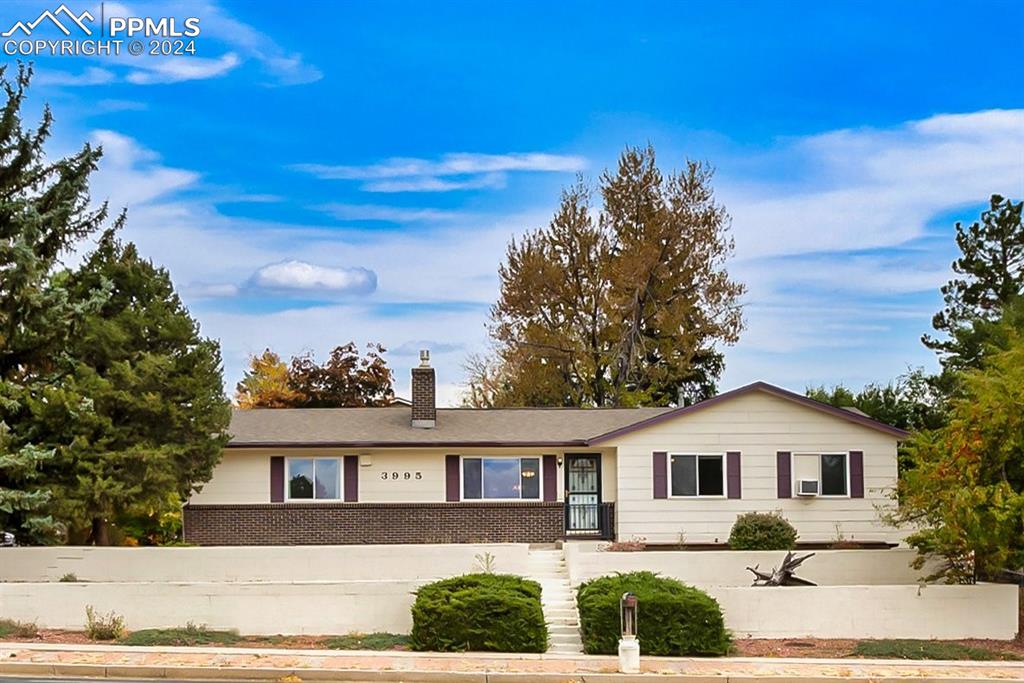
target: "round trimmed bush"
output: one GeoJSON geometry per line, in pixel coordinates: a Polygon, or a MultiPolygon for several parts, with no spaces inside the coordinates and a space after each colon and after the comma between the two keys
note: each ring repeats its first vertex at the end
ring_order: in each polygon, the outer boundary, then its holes
{"type": "Polygon", "coordinates": [[[731,529],[728,544],[731,549],[738,550],[789,550],[794,548],[798,535],[796,529],[784,518],[779,514],[750,512],[739,516],[731,529]]]}
{"type": "Polygon", "coordinates": [[[662,577],[650,572],[633,572],[602,577],[580,584],[577,594],[583,644],[587,654],[616,654],[620,635],[619,599],[626,592],[634,593],[638,599],[638,638],[642,654],[668,656],[721,656],[727,654],[731,646],[731,637],[725,626],[721,609],[716,600],[700,590],[673,579],[662,577]]]}
{"type": "Polygon", "coordinates": [[[413,625],[411,636],[411,649],[424,651],[546,652],[548,636],[540,598],[542,589],[538,583],[517,576],[481,573],[454,577],[425,585],[418,590],[412,609],[413,625]]]}

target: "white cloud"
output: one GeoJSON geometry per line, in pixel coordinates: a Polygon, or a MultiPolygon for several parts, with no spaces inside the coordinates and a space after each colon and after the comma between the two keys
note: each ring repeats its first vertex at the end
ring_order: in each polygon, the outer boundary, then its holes
{"type": "Polygon", "coordinates": [[[34,78],[33,84],[43,86],[72,86],[70,87],[100,85],[113,82],[116,78],[115,74],[107,69],[96,67],[87,67],[82,72],[77,74],[65,71],[40,69],[34,78]]]}
{"type": "Polygon", "coordinates": [[[111,130],[96,130],[90,137],[93,143],[102,146],[104,155],[101,162],[102,172],[95,175],[90,187],[92,197],[99,200],[110,199],[113,210],[147,204],[155,200],[196,184],[201,174],[191,171],[163,166],[155,152],[141,146],[134,139],[111,130]]]}
{"type": "Polygon", "coordinates": [[[431,177],[514,171],[564,172],[583,170],[587,162],[581,157],[539,153],[505,154],[500,155],[456,153],[444,155],[437,161],[415,158],[391,158],[379,163],[366,166],[327,165],[321,164],[297,164],[292,167],[324,179],[339,179],[358,180],[409,177],[431,177]]]}
{"type": "Polygon", "coordinates": [[[199,298],[227,298],[237,296],[240,290],[237,285],[229,283],[191,283],[185,287],[184,291],[187,295],[199,298]]]}
{"type": "Polygon", "coordinates": [[[203,36],[221,40],[250,59],[257,61],[269,79],[266,84],[284,86],[310,83],[320,80],[323,76],[322,72],[316,67],[305,62],[304,58],[299,52],[288,52],[268,35],[235,18],[218,5],[214,3],[197,4],[193,2],[188,2],[183,5],[191,15],[201,17],[203,36]]]}
{"type": "Polygon", "coordinates": [[[362,185],[361,190],[380,193],[417,192],[443,192],[472,189],[500,189],[505,187],[507,180],[507,175],[503,173],[487,173],[477,176],[470,177],[464,180],[454,180],[435,177],[417,177],[397,179],[387,179],[370,181],[362,185]]]}
{"type": "Polygon", "coordinates": [[[459,217],[460,213],[427,208],[408,208],[377,205],[357,204],[329,203],[315,208],[331,215],[340,220],[347,221],[381,221],[397,223],[451,221],[459,217]]]}
{"type": "Polygon", "coordinates": [[[479,154],[463,153],[444,154],[438,161],[416,158],[391,158],[375,164],[360,166],[308,163],[294,164],[290,168],[327,180],[353,180],[364,181],[361,190],[373,192],[440,192],[469,189],[504,188],[508,172],[576,172],[586,168],[586,160],[578,156],[540,153],[479,154]]]}
{"type": "Polygon", "coordinates": [[[970,114],[942,115],[885,130],[871,129],[842,130],[785,142],[765,157],[764,177],[771,177],[771,168],[781,157],[811,170],[795,184],[760,180],[729,183],[727,177],[719,193],[733,217],[738,256],[747,258],[826,251],[858,250],[899,245],[923,235],[928,221],[939,212],[985,201],[990,193],[1019,194],[1024,183],[1024,110],[994,110],[970,114]]]}
{"type": "Polygon", "coordinates": [[[425,349],[430,351],[432,359],[441,354],[449,354],[464,351],[464,347],[460,344],[455,344],[444,341],[417,339],[406,341],[392,348],[388,348],[388,352],[393,356],[414,356],[418,359],[420,351],[425,349]]]}
{"type": "Polygon", "coordinates": [[[241,61],[236,53],[230,52],[215,58],[203,58],[192,56],[164,57],[153,57],[137,61],[138,68],[127,74],[125,81],[139,85],[163,84],[194,80],[202,80],[222,76],[239,65],[241,61]]]}
{"type": "MultiPolygon", "coordinates": [[[[750,287],[745,313],[748,325],[738,346],[728,350],[724,388],[763,378],[799,390],[807,384],[885,380],[905,370],[907,365],[931,362],[932,355],[917,342],[936,307],[922,296],[946,279],[952,249],[951,229],[938,240],[920,240],[936,216],[984,202],[992,190],[1020,197],[1022,145],[1014,134],[1024,111],[934,117],[889,129],[844,131],[782,142],[766,156],[781,165],[813,170],[806,177],[784,183],[766,162],[758,177],[728,177],[729,161],[718,159],[720,195],[732,214],[739,255],[728,268],[750,287]]],[[[421,344],[435,349],[439,380],[451,398],[457,395],[464,353],[486,349],[487,309],[497,294],[497,270],[509,237],[548,221],[558,199],[554,194],[514,215],[498,215],[374,205],[329,204],[329,212],[343,220],[387,220],[417,229],[380,231],[328,228],[260,221],[218,213],[214,197],[178,199],[172,193],[200,185],[199,173],[162,166],[157,156],[129,138],[104,131],[108,152],[97,178],[98,186],[108,188],[114,207],[127,203],[131,210],[125,237],[136,241],[144,253],[167,265],[208,334],[222,340],[229,388],[240,377],[247,355],[271,346],[286,356],[309,348],[322,355],[339,342],[379,341],[396,350],[391,359],[402,391],[421,344]],[[250,287],[254,272],[281,261],[308,264],[359,264],[377,276],[373,297],[269,313],[220,310],[211,297],[242,293],[237,286],[193,283],[241,283],[250,287]],[[460,350],[440,352],[445,343],[460,350]]],[[[419,178],[420,166],[410,165],[408,178],[419,178]]],[[[313,275],[312,283],[326,281],[327,275],[313,275]]]]}
{"type": "Polygon", "coordinates": [[[375,273],[365,268],[337,268],[320,266],[297,260],[289,260],[261,267],[252,277],[250,283],[253,287],[275,290],[312,292],[319,291],[346,294],[368,294],[376,289],[377,282],[375,273]]]}

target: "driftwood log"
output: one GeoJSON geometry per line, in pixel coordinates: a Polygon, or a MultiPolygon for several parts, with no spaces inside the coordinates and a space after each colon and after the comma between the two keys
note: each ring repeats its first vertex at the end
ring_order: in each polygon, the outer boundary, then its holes
{"type": "Polygon", "coordinates": [[[753,586],[816,586],[813,582],[800,578],[794,575],[795,570],[807,559],[814,556],[814,552],[800,557],[795,557],[792,551],[788,552],[781,565],[777,568],[773,569],[770,573],[759,571],[759,564],[746,569],[755,575],[753,586]]]}

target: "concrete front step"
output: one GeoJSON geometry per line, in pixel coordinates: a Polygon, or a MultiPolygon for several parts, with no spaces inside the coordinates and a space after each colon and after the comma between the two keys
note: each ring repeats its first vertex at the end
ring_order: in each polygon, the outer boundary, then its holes
{"type": "Polygon", "coordinates": [[[538,582],[542,588],[541,600],[549,635],[549,652],[568,654],[582,654],[582,643],[580,639],[578,616],[575,601],[575,591],[569,579],[563,551],[559,549],[531,549],[529,555],[529,578],[538,582]]]}
{"type": "MultiPolygon", "coordinates": [[[[583,654],[582,646],[578,647],[573,645],[551,645],[547,652],[558,654],[583,654]]],[[[568,678],[565,680],[573,680],[575,679],[568,678]]]]}
{"type": "Polygon", "coordinates": [[[567,626],[552,626],[548,628],[550,638],[554,639],[557,638],[559,642],[566,640],[575,640],[579,638],[578,628],[567,626]]]}
{"type": "Polygon", "coordinates": [[[550,609],[544,610],[546,617],[552,620],[557,619],[578,619],[578,611],[574,608],[565,608],[563,609],[550,609]]]}

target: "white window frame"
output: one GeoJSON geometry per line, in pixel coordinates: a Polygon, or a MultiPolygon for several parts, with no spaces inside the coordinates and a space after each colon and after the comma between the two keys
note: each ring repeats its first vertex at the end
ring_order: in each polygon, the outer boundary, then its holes
{"type": "Polygon", "coordinates": [[[460,501],[471,503],[506,502],[540,502],[544,500],[544,468],[542,455],[462,455],[460,459],[460,468],[459,472],[460,484],[460,501]],[[481,498],[466,499],[464,489],[464,477],[465,473],[464,461],[468,459],[477,459],[482,461],[488,459],[499,459],[516,460],[519,464],[519,477],[521,483],[522,477],[522,466],[521,461],[525,458],[538,460],[539,494],[537,498],[523,498],[521,489],[519,498],[490,498],[484,497],[484,467],[481,461],[481,498]]]}
{"type": "Polygon", "coordinates": [[[343,502],[344,498],[344,459],[340,456],[285,456],[285,480],[284,485],[286,502],[306,503],[343,502]],[[291,474],[290,470],[292,461],[313,460],[313,498],[293,498],[290,491],[291,474]],[[316,461],[337,461],[338,478],[337,482],[338,498],[316,498],[316,461]]]}
{"type": "MultiPolygon", "coordinates": [[[[792,458],[812,456],[816,457],[817,467],[817,477],[819,488],[819,493],[815,496],[804,496],[803,498],[814,499],[812,498],[846,499],[851,497],[850,455],[850,451],[826,450],[815,452],[801,452],[792,454],[792,458]],[[828,455],[840,455],[844,457],[845,467],[845,485],[846,491],[842,494],[827,494],[823,493],[824,488],[823,484],[822,469],[822,457],[828,455]]],[[[798,477],[792,476],[792,483],[794,495],[797,495],[798,477]]],[[[791,465],[791,472],[795,469],[791,465]]]]}
{"type": "Polygon", "coordinates": [[[668,454],[667,473],[668,498],[681,500],[704,499],[727,499],[728,491],[727,463],[726,453],[690,452],[677,452],[668,454]],[[695,473],[696,495],[676,495],[672,493],[672,466],[673,458],[683,456],[693,456],[697,458],[695,465],[695,473]],[[722,495],[703,495],[699,493],[700,487],[699,457],[718,457],[722,464],[722,495]]]}

